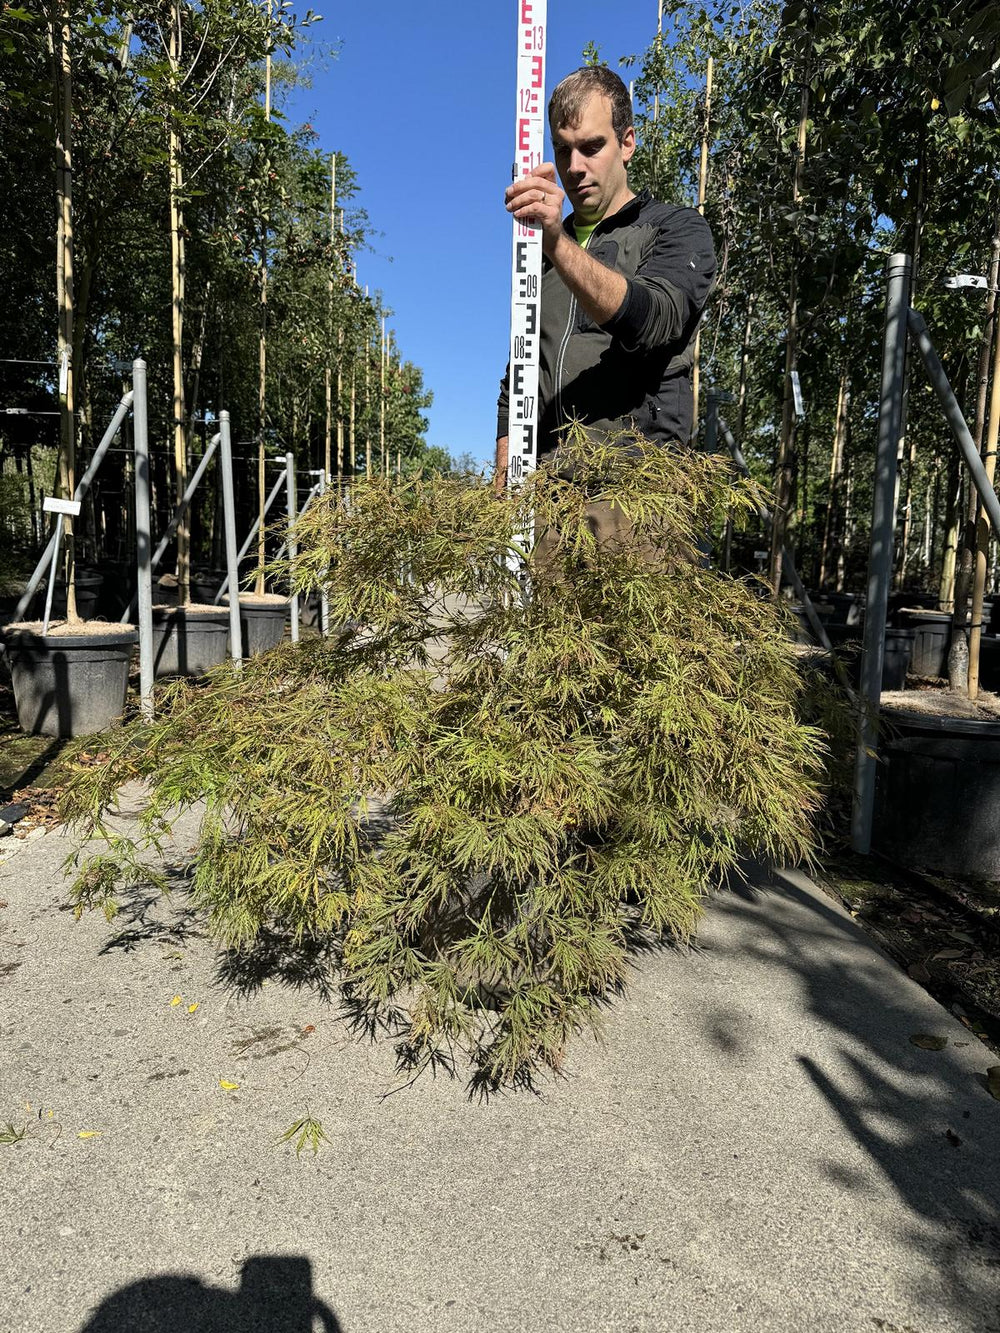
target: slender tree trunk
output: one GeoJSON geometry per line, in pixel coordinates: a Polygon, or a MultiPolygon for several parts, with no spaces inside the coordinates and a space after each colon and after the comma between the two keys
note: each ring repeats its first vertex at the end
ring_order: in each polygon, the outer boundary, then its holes
{"type": "MultiPolygon", "coordinates": [[[[258,515],[259,523],[255,591],[259,596],[265,592],[264,568],[266,557],[266,543],[264,507],[266,498],[266,392],[267,346],[268,260],[268,218],[266,212],[262,219],[262,234],[260,258],[260,287],[261,299],[258,366],[258,515]]],[[[265,119],[269,124],[271,117],[271,53],[269,45],[265,59],[265,119]]],[[[267,10],[269,18],[272,11],[272,0],[268,0],[267,10]]]]}
{"type": "MultiPolygon", "coordinates": [[[[774,517],[772,525],[771,573],[774,597],[780,597],[782,573],[782,552],[787,542],[794,477],[794,451],[796,418],[792,375],[797,371],[798,355],[798,282],[799,244],[794,242],[792,248],[784,374],[782,420],[777,462],[777,488],[774,517]]],[[[806,78],[801,89],[796,157],[792,196],[794,208],[798,208],[802,200],[802,186],[806,151],[809,108],[809,84],[806,78]]]]}
{"type": "Polygon", "coordinates": [[[942,610],[949,611],[953,609],[955,597],[955,570],[960,528],[961,478],[960,462],[956,450],[949,454],[946,478],[946,503],[941,572],[939,584],[939,604],[942,610]]]}
{"type": "MultiPolygon", "coordinates": [[[[985,408],[986,378],[982,357],[980,361],[980,378],[977,390],[977,435],[984,466],[991,485],[995,477],[997,444],[1000,433],[1000,330],[997,319],[997,283],[1000,276],[1000,211],[996,216],[989,271],[991,311],[987,324],[993,341],[992,374],[988,419],[980,404],[985,408]],[[986,420],[985,436],[982,423],[986,420]]],[[[981,502],[976,492],[974,519],[975,550],[968,678],[968,691],[970,699],[978,697],[980,647],[983,605],[991,534],[989,523],[985,518],[981,502]]]]}
{"type": "Polygon", "coordinates": [[[372,346],[366,335],[365,378],[365,425],[366,447],[366,478],[370,479],[372,474],[372,455],[370,397],[370,367],[372,356],[372,346]]]}
{"type": "MultiPolygon", "coordinates": [[[[969,644],[966,627],[969,596],[973,589],[974,570],[977,563],[978,542],[977,529],[981,513],[978,493],[970,478],[967,493],[967,508],[958,573],[955,584],[954,607],[948,659],[949,684],[952,689],[967,689],[972,698],[978,690],[978,677],[974,688],[969,673],[969,644]]],[[[986,423],[987,396],[997,307],[997,279],[1000,272],[1000,212],[995,221],[991,256],[988,298],[977,368],[975,418],[972,436],[977,449],[982,454],[986,423]]],[[[977,672],[978,676],[978,640],[977,636],[977,672]]],[[[980,592],[980,612],[982,603],[982,592],[980,592]]]]}
{"type": "Polygon", "coordinates": [[[352,359],[350,379],[350,406],[349,429],[349,456],[345,455],[341,460],[342,476],[353,475],[356,456],[356,406],[355,367],[352,359]]]}
{"type": "MultiPolygon", "coordinates": [[[[172,317],[172,430],[176,502],[180,502],[188,481],[187,441],[184,384],[183,342],[185,303],[185,263],[183,221],[183,150],[176,111],[172,104],[168,116],[168,144],[172,317]]],[[[176,537],[177,566],[177,605],[187,605],[190,600],[190,519],[185,515],[178,526],[176,537]]],[[[180,82],[180,64],[182,45],[182,13],[179,0],[172,3],[168,57],[172,76],[174,97],[178,94],[180,82]]]]}
{"type": "MultiPolygon", "coordinates": [[[[710,123],[714,68],[714,59],[710,56],[707,61],[704,114],[701,142],[697,211],[704,216],[707,186],[710,123]]],[[[693,407],[691,439],[695,439],[698,435],[701,368],[701,331],[699,326],[695,338],[692,373],[693,407]]]]}
{"type": "Polygon", "coordinates": [[[828,501],[822,540],[818,581],[820,589],[825,589],[832,569],[836,564],[835,559],[831,559],[839,523],[839,489],[844,459],[844,445],[850,393],[849,374],[846,363],[842,369],[839,382],[829,477],[828,501]]]}
{"type": "Polygon", "coordinates": [[[335,236],[336,184],[336,154],[331,154],[330,162],[331,178],[329,228],[331,255],[328,283],[327,330],[327,361],[324,384],[325,394],[324,468],[327,481],[331,478],[332,460],[332,398],[331,369],[329,363],[329,351],[332,341],[332,318],[334,285],[332,267],[335,236]]]}
{"type": "Polygon", "coordinates": [[[386,378],[386,319],[383,315],[381,326],[380,363],[380,414],[379,418],[380,458],[381,473],[383,477],[387,475],[385,429],[385,400],[386,378]]]}
{"type": "Polygon", "coordinates": [[[836,579],[835,590],[839,593],[845,592],[848,552],[853,548],[855,518],[854,513],[854,477],[848,460],[845,466],[846,478],[842,535],[838,545],[836,568],[836,579]]]}
{"type": "MultiPolygon", "coordinates": [[[[76,484],[76,439],[73,346],[74,300],[73,187],[72,146],[73,88],[69,0],[58,0],[49,23],[49,40],[53,71],[56,183],[56,290],[58,317],[57,352],[59,382],[60,446],[58,469],[58,490],[65,498],[72,498],[76,484]]],[[[63,516],[68,621],[76,621],[74,524],[71,515],[63,516]]]]}

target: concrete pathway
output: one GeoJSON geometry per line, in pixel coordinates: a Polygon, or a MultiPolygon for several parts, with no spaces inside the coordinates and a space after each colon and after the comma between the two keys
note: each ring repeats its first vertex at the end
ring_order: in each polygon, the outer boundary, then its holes
{"type": "Polygon", "coordinates": [[[642,958],[628,997],[608,1011],[606,1045],[581,1038],[572,1050],[566,1077],[531,1093],[470,1102],[462,1081],[440,1076],[401,1088],[389,1044],[352,1040],[317,981],[274,960],[254,978],[228,971],[179,897],[108,927],[99,917],[73,922],[59,874],[69,843],[49,833],[0,866],[0,1124],[29,1125],[23,1141],[0,1147],[0,1330],[8,1333],[458,1333],[549,1330],[693,1333],[996,1333],[1000,1328],[1000,1106],[984,1088],[991,1054],[876,949],[852,919],[799,874],[720,898],[710,907],[698,950],[642,958]],[[331,1139],[315,1159],[274,1141],[308,1110],[331,1139]],[[949,1039],[942,1051],[918,1049],[908,1038],[924,1031],[949,1039]]]}

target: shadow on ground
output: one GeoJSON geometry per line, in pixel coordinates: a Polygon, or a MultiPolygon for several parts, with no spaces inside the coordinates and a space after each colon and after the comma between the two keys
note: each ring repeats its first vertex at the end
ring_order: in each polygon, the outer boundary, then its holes
{"type": "Polygon", "coordinates": [[[304,1256],[251,1256],[243,1265],[239,1288],[233,1293],[204,1283],[194,1275],[166,1274],[132,1283],[107,1298],[81,1327],[80,1333],[344,1333],[333,1311],[313,1294],[311,1262],[304,1256]]]}
{"type": "MultiPolygon", "coordinates": [[[[886,966],[866,933],[797,874],[773,876],[755,869],[749,883],[717,897],[708,912],[739,921],[713,948],[713,952],[758,960],[762,987],[777,968],[795,974],[805,1012],[825,1034],[813,1051],[790,1052],[804,1074],[836,1114],[844,1128],[894,1190],[902,1206],[900,1237],[926,1260],[929,1284],[940,1298],[939,1280],[954,1314],[983,1329],[1000,1329],[1000,1106],[990,1097],[985,1081],[953,1047],[958,1042],[985,1067],[994,1057],[971,1033],[963,1033],[943,1010],[931,1032],[950,1039],[943,1050],[921,1049],[909,1040],[929,1028],[916,1017],[926,1005],[916,986],[892,963],[888,988],[886,966]],[[828,1056],[840,1044],[835,1064],[828,1056]]],[[[747,1054],[739,1004],[730,1011],[705,1015],[705,1031],[726,1058],[747,1054]]],[[[817,1138],[811,1149],[822,1172],[849,1191],[863,1191],[868,1185],[817,1138]]]]}

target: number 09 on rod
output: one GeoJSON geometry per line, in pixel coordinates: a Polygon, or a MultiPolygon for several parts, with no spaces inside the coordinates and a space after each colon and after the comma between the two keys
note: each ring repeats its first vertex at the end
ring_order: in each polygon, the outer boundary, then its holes
{"type": "MultiPolygon", "coordinates": [[[[520,483],[535,467],[537,439],[540,303],[542,260],[542,234],[539,228],[515,220],[513,227],[509,393],[509,438],[508,479],[511,486],[520,483]]],[[[542,162],[544,152],[546,0],[517,0],[517,110],[513,180],[531,174],[542,162]]]]}

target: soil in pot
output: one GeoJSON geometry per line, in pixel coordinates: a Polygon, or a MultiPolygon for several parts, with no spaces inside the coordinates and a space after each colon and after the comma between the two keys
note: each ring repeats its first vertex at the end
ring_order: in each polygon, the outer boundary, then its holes
{"type": "Polygon", "coordinates": [[[19,724],[23,731],[67,738],[104,730],[121,717],[124,709],[132,649],[138,638],[134,626],[93,622],[82,623],[51,622],[46,634],[40,622],[18,622],[4,628],[3,641],[12,679],[19,724]]]}
{"type": "Polygon", "coordinates": [[[226,660],[228,648],[228,613],[225,608],[204,604],[192,604],[182,607],[161,604],[153,606],[153,644],[154,672],[156,676],[174,675],[199,676],[226,660]]]}
{"type": "MultiPolygon", "coordinates": [[[[287,598],[276,594],[257,594],[246,592],[239,594],[240,616],[243,642],[242,657],[255,656],[276,646],[284,636],[286,617],[289,603],[287,598]]],[[[223,599],[228,607],[228,593],[223,599]]]]}

